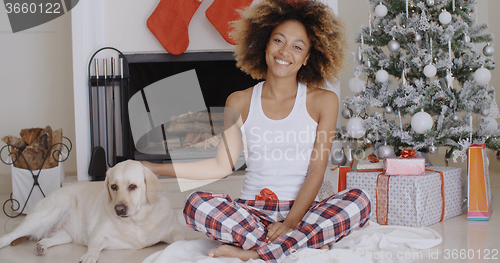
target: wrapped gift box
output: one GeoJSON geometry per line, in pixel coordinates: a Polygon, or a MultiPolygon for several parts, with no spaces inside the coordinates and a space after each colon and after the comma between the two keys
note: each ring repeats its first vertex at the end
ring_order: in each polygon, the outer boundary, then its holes
{"type": "Polygon", "coordinates": [[[406,158],[400,157],[389,157],[384,159],[384,173],[388,175],[424,175],[425,171],[425,158],[413,157],[406,158]]]}
{"type": "Polygon", "coordinates": [[[395,225],[418,227],[431,225],[439,222],[442,220],[461,215],[462,211],[461,204],[462,181],[461,180],[461,169],[452,167],[429,167],[423,176],[408,176],[404,175],[388,176],[379,172],[352,172],[348,173],[346,178],[347,188],[359,188],[365,190],[370,197],[372,209],[371,212],[371,218],[380,224],[395,225]],[[444,194],[444,203],[442,197],[444,194]]]}
{"type": "Polygon", "coordinates": [[[376,162],[372,162],[369,160],[360,160],[357,165],[356,168],[358,172],[382,172],[383,170],[384,164],[382,161],[376,162]]]}
{"type": "Polygon", "coordinates": [[[322,185],[317,195],[317,199],[320,201],[346,189],[346,174],[351,171],[349,166],[327,166],[324,176],[324,180],[322,185]]]}

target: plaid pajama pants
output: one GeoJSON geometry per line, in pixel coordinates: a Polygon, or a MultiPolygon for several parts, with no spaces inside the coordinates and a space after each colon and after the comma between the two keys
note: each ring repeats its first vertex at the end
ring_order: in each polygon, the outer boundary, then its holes
{"type": "Polygon", "coordinates": [[[267,262],[279,262],[288,255],[303,247],[316,248],[335,242],[346,236],[353,230],[363,226],[368,221],[370,212],[370,200],[366,193],[359,189],[352,189],[343,191],[319,202],[314,203],[294,230],[279,237],[274,241],[269,243],[266,241],[267,227],[270,223],[282,222],[286,217],[292,206],[294,201],[252,200],[245,200],[237,199],[233,201],[228,195],[224,194],[196,191],[188,197],[183,213],[188,227],[193,230],[205,233],[209,238],[240,247],[246,250],[256,250],[260,257],[267,262]]]}

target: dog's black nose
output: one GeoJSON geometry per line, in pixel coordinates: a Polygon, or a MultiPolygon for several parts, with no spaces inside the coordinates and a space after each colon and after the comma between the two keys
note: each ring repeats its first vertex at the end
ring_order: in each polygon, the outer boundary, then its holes
{"type": "Polygon", "coordinates": [[[115,211],[118,216],[123,216],[127,215],[127,206],[126,206],[122,204],[119,204],[115,206],[115,211]]]}

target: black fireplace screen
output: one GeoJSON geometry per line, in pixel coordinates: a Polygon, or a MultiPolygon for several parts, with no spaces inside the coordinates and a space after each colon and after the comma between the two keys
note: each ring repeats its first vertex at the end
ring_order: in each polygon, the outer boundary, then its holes
{"type": "Polygon", "coordinates": [[[187,161],[206,158],[214,154],[215,149],[221,138],[217,136],[223,108],[227,97],[233,92],[253,86],[258,82],[237,68],[232,52],[201,52],[199,53],[186,53],[181,55],[159,54],[125,54],[129,75],[129,85],[124,93],[124,99],[127,103],[121,104],[127,108],[121,112],[125,115],[122,132],[116,158],[118,161],[126,159],[146,160],[159,163],[171,162],[173,158],[168,149],[176,149],[176,162],[179,158],[187,161]],[[168,122],[168,119],[179,119],[179,123],[168,122]],[[205,116],[210,116],[209,123],[205,116]]]}

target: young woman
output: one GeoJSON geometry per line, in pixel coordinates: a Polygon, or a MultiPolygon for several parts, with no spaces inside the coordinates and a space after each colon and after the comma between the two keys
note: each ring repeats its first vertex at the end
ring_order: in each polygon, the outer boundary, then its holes
{"type": "Polygon", "coordinates": [[[349,234],[352,230],[362,226],[367,222],[370,212],[370,200],[362,190],[354,189],[344,191],[319,202],[314,201],[322,183],[335,133],[338,110],[338,99],[334,92],[324,89],[327,81],[336,81],[344,61],[343,52],[346,46],[343,25],[329,7],[316,1],[284,0],[263,0],[243,11],[241,20],[236,22],[233,37],[238,43],[235,51],[237,64],[241,69],[255,78],[266,80],[253,87],[232,93],[226,100],[224,143],[220,145],[216,158],[188,164],[157,164],[145,163],[155,174],[192,179],[209,179],[226,177],[231,171],[232,165],[243,148],[247,166],[245,183],[239,199],[232,200],[228,195],[198,191],[189,195],[184,211],[186,222],[191,229],[203,232],[209,237],[225,244],[208,252],[211,257],[236,257],[244,260],[261,258],[268,262],[277,262],[302,247],[323,248],[349,234]]]}

